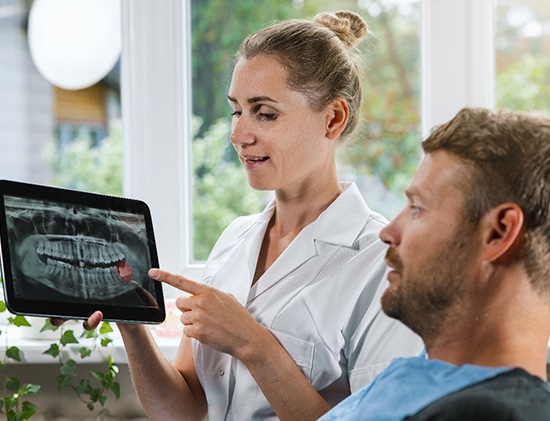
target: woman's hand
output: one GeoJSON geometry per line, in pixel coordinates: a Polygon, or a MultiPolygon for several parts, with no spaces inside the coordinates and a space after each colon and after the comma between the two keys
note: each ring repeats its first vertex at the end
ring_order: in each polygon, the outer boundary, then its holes
{"type": "MultiPolygon", "coordinates": [[[[103,319],[103,315],[101,311],[95,311],[88,319],[83,322],[84,329],[89,330],[93,330],[97,328],[103,319]]],[[[50,321],[53,326],[61,326],[68,319],[56,318],[51,318],[50,321]]]]}
{"type": "Polygon", "coordinates": [[[173,274],[159,269],[150,269],[149,276],[154,279],[166,283],[191,295],[178,297],[175,304],[182,313],[180,320],[184,327],[185,335],[221,352],[230,354],[241,360],[247,355],[252,353],[253,342],[268,331],[257,323],[244,306],[240,304],[234,296],[207,285],[192,281],[182,276],[173,274]]]}

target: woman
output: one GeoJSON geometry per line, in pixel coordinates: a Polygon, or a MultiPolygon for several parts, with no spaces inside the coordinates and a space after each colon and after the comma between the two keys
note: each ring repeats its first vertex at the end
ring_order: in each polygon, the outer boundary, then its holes
{"type": "MultiPolygon", "coordinates": [[[[367,26],[359,15],[344,10],[335,14],[322,13],[310,21],[289,20],[263,29],[247,37],[240,47],[227,98],[233,111],[231,141],[254,189],[275,191],[275,198],[261,214],[238,218],[224,232],[210,254],[201,284],[157,269],[150,270],[150,276],[191,294],[177,299],[185,331],[173,365],[163,357],[145,325],[120,325],[134,384],[144,408],[152,419],[241,419],[315,419],[351,393],[367,383],[394,357],[416,355],[422,347],[419,339],[401,324],[382,315],[378,299],[385,288],[384,246],[377,238],[386,221],[370,210],[354,184],[339,184],[336,173],[336,149],[351,134],[358,124],[361,95],[360,79],[352,53],[356,43],[367,35],[367,26]]],[[[96,311],[87,322],[90,328],[96,327],[103,316],[96,311]]]]}

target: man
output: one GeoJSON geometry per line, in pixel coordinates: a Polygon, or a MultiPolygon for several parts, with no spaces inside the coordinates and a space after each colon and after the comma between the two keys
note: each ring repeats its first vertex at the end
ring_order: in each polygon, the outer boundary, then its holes
{"type": "Polygon", "coordinates": [[[550,388],[546,380],[546,359],[550,328],[550,118],[524,113],[495,113],[482,109],[463,109],[449,122],[435,129],[422,145],[426,155],[406,193],[409,205],[381,233],[381,239],[389,245],[386,261],[392,270],[388,274],[390,285],[382,297],[382,308],[390,316],[400,320],[421,336],[425,343],[426,353],[417,358],[396,360],[371,383],[328,412],[321,420],[550,420],[550,388]]]}

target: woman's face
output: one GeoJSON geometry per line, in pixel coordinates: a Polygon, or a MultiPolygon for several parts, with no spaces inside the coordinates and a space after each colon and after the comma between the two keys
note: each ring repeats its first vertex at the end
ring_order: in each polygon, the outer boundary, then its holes
{"type": "Polygon", "coordinates": [[[260,190],[275,190],[293,195],[297,195],[316,187],[323,188],[323,183],[329,182],[328,177],[335,178],[335,141],[326,137],[327,126],[330,120],[330,110],[316,111],[312,110],[303,94],[288,88],[286,82],[287,72],[274,57],[264,55],[251,59],[240,59],[235,67],[228,96],[229,102],[233,110],[231,141],[247,173],[249,184],[254,188],[260,190]]]}

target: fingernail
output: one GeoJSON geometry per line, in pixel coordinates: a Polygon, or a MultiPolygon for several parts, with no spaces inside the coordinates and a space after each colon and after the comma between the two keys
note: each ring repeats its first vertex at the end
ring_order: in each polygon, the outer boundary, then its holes
{"type": "Polygon", "coordinates": [[[159,270],[157,269],[150,269],[149,272],[149,276],[156,279],[157,277],[158,279],[159,274],[159,270]]]}

